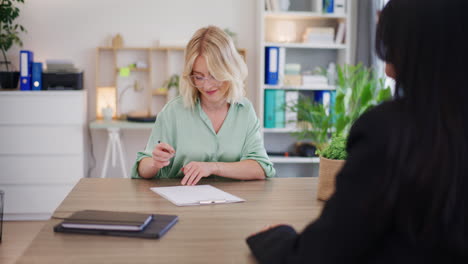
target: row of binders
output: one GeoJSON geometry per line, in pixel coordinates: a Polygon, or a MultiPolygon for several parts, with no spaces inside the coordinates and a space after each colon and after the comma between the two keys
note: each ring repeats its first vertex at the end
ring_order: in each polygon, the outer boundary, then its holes
{"type": "Polygon", "coordinates": [[[178,217],[174,215],[166,215],[126,212],[105,211],[97,210],[83,210],[74,213],[59,224],[54,227],[55,232],[90,234],[102,235],[121,236],[134,237],[151,238],[156,239],[161,237],[178,221],[178,217]]]}
{"type": "MultiPolygon", "coordinates": [[[[264,103],[264,128],[280,128],[297,129],[298,113],[292,107],[297,104],[300,95],[298,90],[267,89],[265,90],[264,103]]],[[[329,106],[333,103],[334,91],[314,91],[314,101],[324,105],[329,106]]]]}
{"type": "Polygon", "coordinates": [[[269,46],[265,48],[265,67],[264,84],[271,85],[302,87],[303,86],[308,87],[312,87],[320,89],[325,89],[329,88],[329,83],[334,84],[322,74],[315,74],[311,71],[301,71],[301,65],[296,63],[285,63],[286,49],[282,47],[269,46]]]}
{"type": "Polygon", "coordinates": [[[273,90],[265,90],[264,103],[264,128],[295,128],[296,126],[295,122],[297,122],[297,114],[288,107],[296,103],[299,97],[299,92],[297,91],[273,90]]]}
{"type": "Polygon", "coordinates": [[[20,90],[41,90],[42,80],[42,62],[34,62],[33,57],[33,52],[28,50],[21,50],[20,53],[20,90]]]}
{"type": "MultiPolygon", "coordinates": [[[[340,15],[344,15],[346,11],[346,0],[310,0],[312,12],[319,12],[340,15]]],[[[290,2],[287,0],[265,0],[265,10],[275,12],[284,11],[288,11],[290,2]]]]}

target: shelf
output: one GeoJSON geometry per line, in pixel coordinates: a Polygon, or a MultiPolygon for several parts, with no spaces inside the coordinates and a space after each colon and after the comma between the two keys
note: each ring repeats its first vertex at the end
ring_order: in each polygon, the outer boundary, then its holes
{"type": "MultiPolygon", "coordinates": [[[[149,68],[129,68],[131,72],[149,72],[149,68]]],[[[117,68],[116,71],[119,72],[120,70],[120,68],[117,68]]]]}
{"type": "Polygon", "coordinates": [[[282,43],[266,42],[265,41],[264,46],[274,46],[288,48],[293,48],[314,49],[346,49],[347,46],[344,44],[339,44],[331,43],[327,44],[321,43],[282,43]]]}
{"type": "Polygon", "coordinates": [[[109,121],[101,120],[95,120],[89,123],[89,128],[92,129],[106,129],[111,128],[130,129],[152,129],[154,126],[154,122],[132,122],[125,120],[113,120],[109,121]]]}
{"type": "Polygon", "coordinates": [[[274,89],[293,90],[335,90],[335,86],[323,85],[304,86],[290,86],[272,85],[263,85],[263,88],[266,89],[274,89]]]}
{"type": "Polygon", "coordinates": [[[320,162],[320,158],[318,157],[292,157],[274,156],[269,156],[270,160],[274,163],[303,163],[307,164],[308,163],[313,164],[317,164],[320,162]]]}
{"type": "Polygon", "coordinates": [[[169,46],[149,47],[127,47],[115,48],[106,46],[102,46],[97,48],[100,50],[105,51],[151,51],[169,51],[167,50],[183,51],[184,49],[184,47],[174,46],[169,46]]]}
{"type": "Polygon", "coordinates": [[[158,47],[154,47],[150,49],[153,51],[184,51],[185,49],[185,47],[179,46],[162,46],[158,47]]]}
{"type": "Polygon", "coordinates": [[[300,131],[296,128],[263,128],[263,132],[266,133],[288,133],[296,132],[300,131]]]}
{"type": "Polygon", "coordinates": [[[266,11],[265,13],[265,17],[268,18],[272,18],[293,19],[321,19],[325,18],[336,19],[346,19],[346,14],[336,15],[338,14],[327,14],[316,12],[299,12],[295,11],[283,12],[278,12],[266,11]]]}
{"type": "Polygon", "coordinates": [[[104,50],[111,51],[115,50],[115,51],[119,50],[124,51],[139,51],[137,50],[144,51],[148,51],[151,49],[147,47],[125,47],[117,48],[105,46],[102,46],[97,48],[100,50],[104,50]]]}
{"type": "Polygon", "coordinates": [[[152,91],[152,95],[157,96],[165,96],[169,93],[166,91],[160,91],[156,89],[153,89],[152,91]]]}

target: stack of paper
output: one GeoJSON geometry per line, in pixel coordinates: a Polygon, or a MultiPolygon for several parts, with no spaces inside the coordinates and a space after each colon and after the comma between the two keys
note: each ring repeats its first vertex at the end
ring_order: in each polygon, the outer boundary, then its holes
{"type": "Polygon", "coordinates": [[[152,191],[160,195],[173,203],[178,206],[182,206],[203,205],[210,204],[231,203],[242,202],[246,201],[243,199],[223,191],[210,185],[200,185],[196,186],[183,186],[161,187],[156,187],[150,188],[152,191]]]}

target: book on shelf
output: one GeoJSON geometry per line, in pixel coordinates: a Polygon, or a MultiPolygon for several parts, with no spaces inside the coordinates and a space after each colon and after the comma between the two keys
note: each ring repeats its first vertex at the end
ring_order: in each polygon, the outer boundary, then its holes
{"type": "Polygon", "coordinates": [[[311,0],[312,10],[312,12],[322,13],[323,11],[323,0],[311,0]]]}
{"type": "Polygon", "coordinates": [[[31,90],[32,86],[31,85],[32,70],[33,60],[33,52],[28,50],[21,50],[20,53],[20,90],[31,90]]]}
{"type": "Polygon", "coordinates": [[[285,128],[286,123],[285,119],[286,103],[286,91],[281,89],[269,89],[265,90],[264,105],[264,128],[285,128]]]}
{"type": "Polygon", "coordinates": [[[284,85],[285,66],[286,64],[286,48],[282,47],[280,47],[279,49],[279,53],[278,72],[278,84],[280,85],[284,85]]]}
{"type": "Polygon", "coordinates": [[[302,84],[302,75],[298,74],[295,75],[291,74],[285,74],[284,77],[284,85],[289,86],[301,86],[302,84]]]}
{"type": "Polygon", "coordinates": [[[295,63],[287,63],[289,64],[285,64],[284,69],[285,67],[285,74],[296,75],[300,75],[301,69],[301,64],[295,63]]]}
{"type": "Polygon", "coordinates": [[[327,44],[332,43],[334,42],[335,30],[333,27],[307,27],[303,35],[303,42],[306,43],[314,43],[327,44]]]}
{"type": "Polygon", "coordinates": [[[340,22],[338,26],[338,29],[335,38],[335,42],[336,44],[340,44],[344,43],[346,30],[346,24],[344,22],[340,22]]]}
{"type": "Polygon", "coordinates": [[[305,86],[328,86],[328,81],[326,77],[322,75],[314,74],[305,74],[303,75],[302,76],[302,84],[305,86]]]}
{"type": "Polygon", "coordinates": [[[328,1],[323,1],[323,13],[327,13],[330,14],[334,13],[334,0],[326,0],[328,1]]]}
{"type": "Polygon", "coordinates": [[[339,15],[345,15],[346,9],[346,0],[334,0],[334,14],[339,15]]]}
{"type": "Polygon", "coordinates": [[[265,0],[265,10],[268,11],[272,11],[271,3],[270,0],[265,0]]]}
{"type": "Polygon", "coordinates": [[[42,63],[38,62],[33,62],[32,67],[31,86],[31,90],[42,90],[42,63]]]}
{"type": "Polygon", "coordinates": [[[279,0],[265,0],[270,2],[271,10],[272,11],[276,12],[280,11],[280,7],[279,0]]]}
{"type": "Polygon", "coordinates": [[[92,210],[82,210],[74,213],[69,217],[64,220],[61,224],[61,227],[73,229],[87,229],[110,230],[139,231],[143,230],[151,221],[153,218],[152,214],[108,211],[92,210]]]}
{"type": "Polygon", "coordinates": [[[328,116],[330,113],[331,106],[332,102],[332,92],[330,91],[324,91],[320,90],[322,91],[315,91],[314,94],[314,101],[324,105],[326,108],[326,112],[328,116]]]}
{"type": "Polygon", "coordinates": [[[279,56],[279,47],[273,47],[269,46],[271,47],[265,47],[265,84],[273,85],[277,85],[278,83],[278,78],[279,56]]]}
{"type": "Polygon", "coordinates": [[[285,103],[287,107],[285,109],[285,126],[286,128],[295,129],[297,128],[297,123],[298,117],[297,112],[290,109],[293,106],[297,104],[299,97],[299,91],[286,91],[285,94],[285,103]]]}
{"type": "Polygon", "coordinates": [[[285,90],[275,90],[275,128],[284,128],[285,126],[285,90]]]}
{"type": "Polygon", "coordinates": [[[275,90],[265,90],[264,105],[264,127],[267,128],[275,128],[275,103],[276,95],[275,90]]]}

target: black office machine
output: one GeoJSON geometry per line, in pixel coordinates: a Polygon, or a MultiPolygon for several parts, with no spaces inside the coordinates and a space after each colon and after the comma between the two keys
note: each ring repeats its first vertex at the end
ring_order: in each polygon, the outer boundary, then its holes
{"type": "Polygon", "coordinates": [[[42,84],[43,90],[83,90],[83,72],[69,73],[71,72],[43,72],[42,77],[42,84]]]}
{"type": "Polygon", "coordinates": [[[46,60],[47,70],[43,72],[42,77],[42,90],[83,90],[83,72],[75,67],[72,61],[68,60],[46,60]]]}

